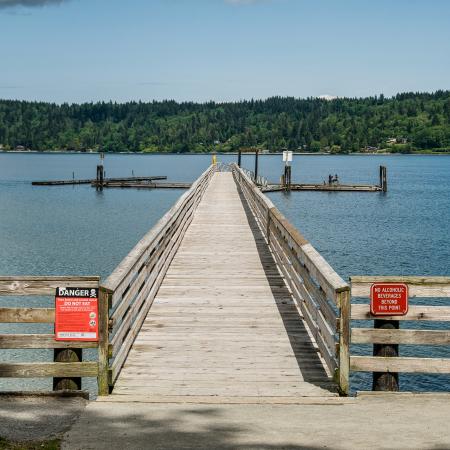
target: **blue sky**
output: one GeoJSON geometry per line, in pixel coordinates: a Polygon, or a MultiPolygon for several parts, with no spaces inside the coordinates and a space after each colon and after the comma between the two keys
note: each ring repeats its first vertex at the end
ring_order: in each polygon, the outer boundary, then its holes
{"type": "Polygon", "coordinates": [[[383,93],[387,96],[406,91],[431,91],[450,88],[450,1],[444,0],[116,0],[0,0],[0,98],[72,102],[107,100],[116,101],[166,99],[201,101],[229,101],[278,95],[301,97],[326,95],[358,97],[383,93]]]}

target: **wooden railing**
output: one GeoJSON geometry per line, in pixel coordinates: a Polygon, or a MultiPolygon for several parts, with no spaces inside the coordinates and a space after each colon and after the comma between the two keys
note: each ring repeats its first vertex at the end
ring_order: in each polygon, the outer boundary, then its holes
{"type": "MultiPolygon", "coordinates": [[[[102,395],[108,393],[107,376],[107,331],[108,317],[107,304],[99,298],[99,342],[56,341],[54,333],[42,334],[0,334],[0,349],[73,349],[98,348],[98,361],[58,362],[4,362],[0,364],[0,377],[28,378],[33,377],[53,377],[62,378],[85,377],[97,377],[99,394],[102,395]]],[[[74,287],[99,288],[99,277],[56,276],[52,277],[24,276],[1,276],[0,281],[0,296],[50,296],[54,298],[57,287],[74,287]]],[[[55,320],[55,308],[41,308],[23,307],[0,307],[0,323],[21,324],[33,324],[42,323],[53,324],[55,320]]]]}
{"type": "MultiPolygon", "coordinates": [[[[351,281],[351,297],[364,298],[370,297],[370,290],[373,283],[404,283],[408,285],[409,298],[413,300],[417,298],[450,298],[450,277],[410,277],[406,276],[398,277],[352,276],[351,281]]],[[[351,342],[355,344],[397,344],[430,345],[450,345],[450,334],[449,330],[429,329],[409,329],[351,328],[351,342]]],[[[355,356],[350,357],[350,366],[352,371],[380,372],[441,373],[450,373],[450,358],[401,357],[355,356]]],[[[369,304],[351,304],[351,320],[380,320],[385,321],[450,322],[450,306],[418,304],[410,303],[407,314],[402,316],[371,316],[369,304]]]]}
{"type": "Polygon", "coordinates": [[[343,395],[349,393],[349,340],[350,318],[350,289],[348,284],[341,278],[315,249],[295,228],[260,190],[245,172],[234,163],[232,168],[235,179],[259,223],[260,228],[268,243],[276,261],[309,328],[314,337],[320,352],[330,372],[335,378],[343,395]]]}
{"type": "Polygon", "coordinates": [[[195,211],[207,187],[212,176],[216,170],[216,166],[212,165],[196,180],[188,191],[184,193],[176,203],[141,240],[122,261],[109,277],[100,285],[100,296],[106,296],[110,308],[109,333],[109,356],[112,360],[109,371],[109,385],[113,386],[119,374],[137,334],[141,327],[173,258],[193,217],[195,211]]]}

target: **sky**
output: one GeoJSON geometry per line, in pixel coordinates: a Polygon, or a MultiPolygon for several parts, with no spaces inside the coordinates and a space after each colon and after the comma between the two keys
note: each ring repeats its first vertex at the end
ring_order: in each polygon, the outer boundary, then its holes
{"type": "Polygon", "coordinates": [[[178,101],[234,101],[275,96],[314,97],[319,96],[360,97],[383,94],[388,97],[399,92],[450,89],[450,1],[446,0],[91,0],[0,0],[0,98],[63,102],[117,101],[174,99],[178,101]]]}

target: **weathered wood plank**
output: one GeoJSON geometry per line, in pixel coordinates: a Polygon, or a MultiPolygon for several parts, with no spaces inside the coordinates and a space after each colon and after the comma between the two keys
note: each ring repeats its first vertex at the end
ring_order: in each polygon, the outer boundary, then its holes
{"type": "Polygon", "coordinates": [[[385,320],[416,321],[450,321],[450,307],[440,306],[420,306],[410,305],[407,314],[402,316],[389,316],[375,317],[370,314],[370,306],[365,304],[352,304],[351,309],[351,318],[354,320],[371,320],[378,319],[385,320]]]}
{"type": "Polygon", "coordinates": [[[384,329],[362,328],[352,328],[351,337],[352,343],[365,344],[370,344],[374,343],[383,344],[404,344],[427,345],[446,345],[450,344],[450,331],[440,330],[422,330],[400,329],[384,329]]]}
{"type": "Polygon", "coordinates": [[[88,276],[84,277],[78,276],[0,276],[0,296],[21,296],[44,295],[55,295],[55,291],[57,287],[80,287],[93,288],[98,287],[100,278],[97,276],[88,276]]]}
{"type": "Polygon", "coordinates": [[[370,289],[372,284],[378,282],[389,283],[387,282],[404,283],[408,284],[408,294],[410,298],[419,297],[450,297],[450,277],[413,276],[351,276],[351,289],[353,297],[370,297],[370,289]]]}
{"type": "Polygon", "coordinates": [[[54,308],[0,308],[0,323],[54,323],[55,317],[55,312],[54,308]]]}
{"type": "Polygon", "coordinates": [[[38,363],[0,363],[0,377],[16,377],[20,378],[39,377],[96,377],[98,373],[98,364],[94,362],[63,363],[55,362],[42,362],[38,363]]]}
{"type": "Polygon", "coordinates": [[[450,373],[450,359],[436,358],[393,357],[382,357],[360,356],[350,356],[350,370],[355,371],[384,372],[397,372],[420,373],[450,373]]]}
{"type": "Polygon", "coordinates": [[[0,349],[23,349],[30,348],[28,349],[63,348],[97,348],[97,342],[73,341],[55,341],[55,336],[52,334],[0,334],[0,349]]]}

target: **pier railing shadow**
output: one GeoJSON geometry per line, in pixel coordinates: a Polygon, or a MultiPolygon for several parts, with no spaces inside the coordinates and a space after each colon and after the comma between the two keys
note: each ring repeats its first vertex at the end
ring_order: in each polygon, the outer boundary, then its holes
{"type": "Polygon", "coordinates": [[[269,285],[289,340],[299,368],[303,378],[307,382],[334,391],[336,390],[336,386],[329,383],[329,377],[319,356],[319,349],[314,345],[312,340],[309,335],[301,316],[283,279],[277,268],[277,265],[254,216],[241,190],[238,191],[240,195],[246,216],[255,239],[257,250],[269,285]]]}
{"type": "Polygon", "coordinates": [[[305,360],[305,356],[311,348],[299,348],[296,336],[302,328],[308,330],[315,343],[310,346],[321,354],[316,353],[319,362],[323,361],[329,374],[336,381],[341,394],[347,395],[349,391],[350,288],[317,251],[279,211],[250,178],[237,165],[233,165],[233,172],[249,222],[253,229],[262,261],[272,258],[269,264],[263,267],[270,267],[279,269],[278,278],[268,271],[267,278],[275,295],[288,295],[301,314],[302,320],[297,315],[297,323],[281,302],[276,301],[292,346],[298,356],[299,367],[305,372],[305,379],[313,380],[318,372],[313,371],[313,375],[307,373],[305,360]],[[286,291],[279,291],[282,286],[286,291]]]}

